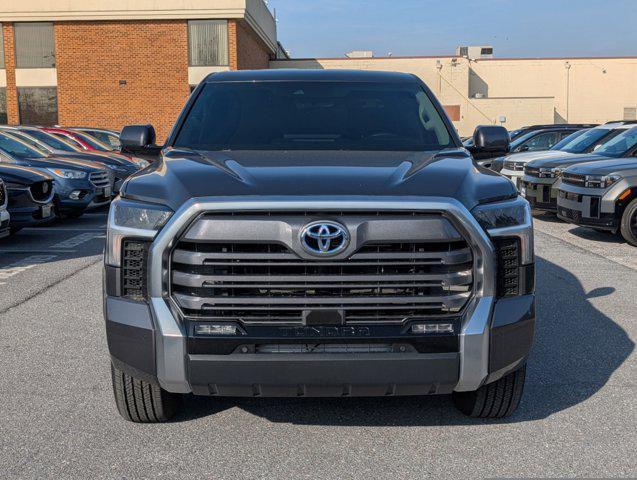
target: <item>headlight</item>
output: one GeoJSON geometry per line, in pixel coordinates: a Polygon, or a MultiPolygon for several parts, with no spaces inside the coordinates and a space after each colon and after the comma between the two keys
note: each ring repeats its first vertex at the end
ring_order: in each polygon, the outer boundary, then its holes
{"type": "Polygon", "coordinates": [[[143,238],[152,239],[157,233],[168,221],[174,212],[162,205],[144,203],[118,198],[112,202],[109,214],[107,237],[106,263],[113,266],[119,266],[121,262],[121,244],[123,238],[143,238]]]}
{"type": "Polygon", "coordinates": [[[493,238],[498,238],[517,237],[520,241],[520,258],[523,265],[530,264],[533,260],[534,255],[533,250],[533,227],[530,204],[520,196],[515,199],[501,202],[487,204],[478,206],[473,209],[472,213],[474,217],[484,230],[493,238]]]}
{"type": "Polygon", "coordinates": [[[590,188],[608,188],[621,179],[621,177],[616,175],[601,176],[599,175],[585,175],[585,187],[590,188]]]}
{"type": "Polygon", "coordinates": [[[47,170],[55,175],[55,176],[68,179],[81,179],[87,176],[86,172],[75,170],[64,169],[56,168],[47,168],[47,170]]]}
{"type": "Polygon", "coordinates": [[[516,199],[509,201],[477,206],[472,212],[473,215],[481,226],[487,231],[500,228],[519,226],[530,220],[530,210],[528,202],[520,197],[516,199]]]}

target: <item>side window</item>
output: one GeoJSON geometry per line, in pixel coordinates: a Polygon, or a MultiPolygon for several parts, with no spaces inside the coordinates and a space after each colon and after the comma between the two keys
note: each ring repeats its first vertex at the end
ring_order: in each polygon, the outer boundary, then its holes
{"type": "Polygon", "coordinates": [[[540,134],[534,137],[521,146],[521,150],[530,151],[540,151],[549,149],[559,141],[560,137],[560,132],[549,132],[540,134]]]}

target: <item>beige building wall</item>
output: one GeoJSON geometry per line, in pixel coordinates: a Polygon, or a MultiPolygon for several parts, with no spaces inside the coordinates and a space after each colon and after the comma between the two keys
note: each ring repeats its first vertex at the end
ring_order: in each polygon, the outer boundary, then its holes
{"type": "Polygon", "coordinates": [[[271,68],[326,68],[398,71],[417,74],[432,90],[444,106],[460,106],[460,116],[453,122],[461,136],[469,136],[478,124],[500,124],[501,117],[507,117],[504,126],[511,130],[524,125],[540,123],[600,123],[624,118],[624,109],[637,108],[637,58],[512,59],[470,60],[460,57],[388,57],[390,58],[277,60],[271,62],[271,68]]]}

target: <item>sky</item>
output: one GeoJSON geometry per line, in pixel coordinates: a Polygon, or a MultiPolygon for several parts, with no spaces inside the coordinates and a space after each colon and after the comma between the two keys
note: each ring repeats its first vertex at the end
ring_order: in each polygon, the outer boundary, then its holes
{"type": "Polygon", "coordinates": [[[637,0],[393,0],[267,0],[270,8],[276,10],[279,40],[294,57],[339,57],[352,50],[373,50],[376,56],[441,55],[454,54],[457,45],[493,45],[497,57],[637,56],[637,0]]]}

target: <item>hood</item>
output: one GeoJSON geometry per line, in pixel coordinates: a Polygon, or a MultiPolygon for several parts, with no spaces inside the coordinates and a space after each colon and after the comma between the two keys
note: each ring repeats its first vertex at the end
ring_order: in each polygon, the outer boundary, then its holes
{"type": "Polygon", "coordinates": [[[633,157],[629,158],[610,159],[584,163],[572,166],[565,171],[569,173],[592,175],[606,175],[622,173],[624,174],[637,175],[637,158],[633,157]]]}
{"type": "Polygon", "coordinates": [[[42,171],[27,167],[14,165],[0,164],[0,178],[6,183],[12,183],[27,186],[40,181],[49,180],[53,180],[53,176],[43,173],[42,171]]]}
{"type": "Polygon", "coordinates": [[[557,157],[535,160],[526,164],[530,167],[537,168],[543,168],[566,167],[570,165],[599,160],[604,160],[610,158],[599,155],[591,154],[564,154],[557,157]]]}
{"type": "Polygon", "coordinates": [[[119,171],[133,172],[139,169],[136,164],[125,157],[114,156],[107,153],[95,152],[64,152],[62,153],[56,153],[55,157],[62,159],[82,160],[93,165],[97,164],[100,169],[104,165],[105,165],[119,171]]]}
{"type": "Polygon", "coordinates": [[[532,152],[525,152],[515,153],[502,158],[505,161],[514,161],[517,163],[526,163],[537,160],[554,159],[560,157],[567,157],[575,154],[570,153],[557,150],[546,150],[548,151],[532,152]]]}
{"type": "Polygon", "coordinates": [[[129,179],[122,188],[125,197],[167,205],[175,210],[192,197],[221,196],[424,196],[454,197],[470,209],[479,203],[511,197],[518,194],[510,181],[496,173],[476,165],[464,149],[456,149],[439,152],[369,152],[347,151],[260,151],[196,152],[188,150],[167,149],[159,162],[129,179]]]}
{"type": "Polygon", "coordinates": [[[57,156],[50,156],[46,158],[33,158],[17,160],[19,165],[37,168],[59,168],[72,169],[82,171],[89,173],[104,170],[104,167],[94,162],[70,158],[64,158],[57,156]]]}

